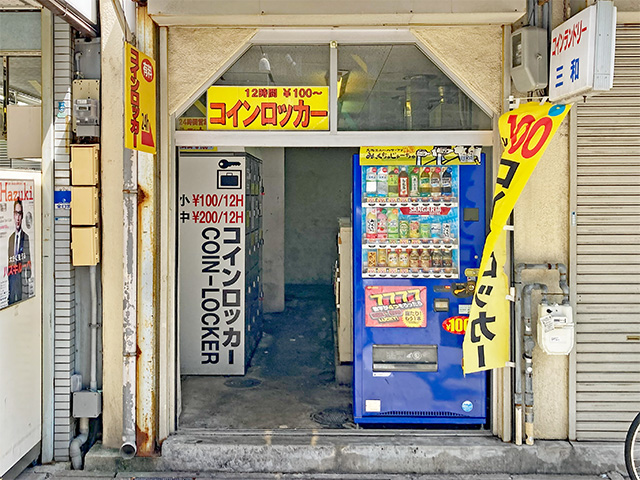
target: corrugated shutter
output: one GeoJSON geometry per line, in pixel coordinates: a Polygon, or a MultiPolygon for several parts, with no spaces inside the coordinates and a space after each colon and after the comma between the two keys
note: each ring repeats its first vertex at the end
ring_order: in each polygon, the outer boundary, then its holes
{"type": "Polygon", "coordinates": [[[617,31],[614,86],[611,91],[591,98],[576,106],[576,157],[573,204],[575,208],[575,250],[572,255],[576,303],[575,432],[577,440],[622,440],[631,421],[640,408],[640,25],[620,27],[617,31]]]}

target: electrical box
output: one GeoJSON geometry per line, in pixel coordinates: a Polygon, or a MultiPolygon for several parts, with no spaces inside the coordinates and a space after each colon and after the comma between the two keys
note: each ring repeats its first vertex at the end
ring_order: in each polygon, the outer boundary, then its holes
{"type": "Polygon", "coordinates": [[[87,390],[73,392],[73,409],[72,413],[74,418],[97,418],[101,412],[101,393],[87,390]]]}
{"type": "Polygon", "coordinates": [[[75,186],[88,186],[97,185],[99,180],[99,145],[71,145],[71,183],[75,186]]]}
{"type": "Polygon", "coordinates": [[[100,84],[99,80],[74,80],[72,85],[73,109],[73,131],[79,137],[100,137],[100,84]]]}
{"type": "Polygon", "coordinates": [[[94,226],[92,227],[72,227],[72,242],[71,246],[72,252],[72,264],[75,266],[90,266],[99,264],[99,228],[94,226]]]}
{"type": "Polygon", "coordinates": [[[515,88],[521,92],[526,92],[546,88],[548,81],[548,35],[545,29],[529,26],[520,29],[512,33],[511,38],[511,75],[515,88]]]}
{"type": "Polygon", "coordinates": [[[71,225],[94,225],[98,223],[98,207],[99,203],[98,196],[98,189],[95,187],[90,187],[80,186],[80,187],[72,186],[71,213],[71,225]]]}
{"type": "Polygon", "coordinates": [[[545,353],[552,355],[568,355],[572,350],[574,343],[574,327],[572,309],[570,305],[558,305],[560,304],[546,305],[539,305],[538,336],[538,344],[545,353]]]}

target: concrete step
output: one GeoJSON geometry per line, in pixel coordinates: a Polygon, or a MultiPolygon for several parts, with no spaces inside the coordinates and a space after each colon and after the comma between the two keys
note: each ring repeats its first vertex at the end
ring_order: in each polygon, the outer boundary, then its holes
{"type": "Polygon", "coordinates": [[[586,475],[624,472],[623,445],[619,443],[548,441],[538,441],[532,446],[516,446],[479,432],[428,433],[402,430],[348,430],[337,434],[336,430],[278,431],[232,431],[190,430],[171,435],[162,445],[162,470],[169,471],[272,473],[413,474],[532,474],[536,473],[586,475]]]}

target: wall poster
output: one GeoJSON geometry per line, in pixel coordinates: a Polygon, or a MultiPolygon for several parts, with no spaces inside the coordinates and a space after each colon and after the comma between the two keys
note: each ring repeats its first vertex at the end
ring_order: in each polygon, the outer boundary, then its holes
{"type": "Polygon", "coordinates": [[[35,226],[34,180],[0,180],[0,265],[2,272],[0,279],[0,309],[35,296],[35,273],[34,268],[35,262],[32,256],[34,252],[35,226]]]}

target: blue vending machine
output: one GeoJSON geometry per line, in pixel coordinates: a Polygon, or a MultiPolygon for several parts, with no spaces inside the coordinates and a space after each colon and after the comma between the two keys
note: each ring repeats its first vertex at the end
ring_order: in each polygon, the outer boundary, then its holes
{"type": "Polygon", "coordinates": [[[398,149],[354,156],[353,170],[354,192],[353,210],[354,342],[354,419],[357,424],[484,424],[487,420],[487,377],[484,372],[462,375],[462,345],[482,253],[486,230],[486,160],[478,147],[439,147],[432,150],[398,149]]]}

